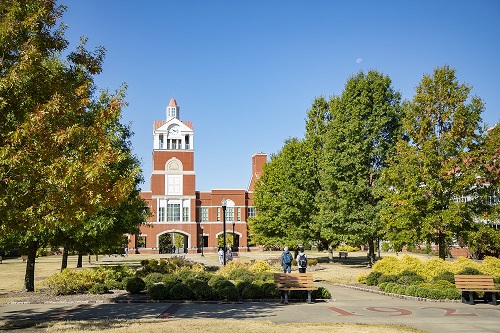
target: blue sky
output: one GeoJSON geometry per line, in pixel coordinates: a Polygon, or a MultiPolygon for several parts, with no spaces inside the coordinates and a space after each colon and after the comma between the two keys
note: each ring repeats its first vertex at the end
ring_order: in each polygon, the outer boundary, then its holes
{"type": "Polygon", "coordinates": [[[107,49],[103,73],[96,78],[96,86],[114,91],[124,82],[128,85],[126,101],[130,104],[124,110],[122,122],[130,124],[135,135],[132,140],[135,154],[141,159],[145,182],[141,188],[148,191],[150,185],[153,120],[165,120],[165,109],[171,97],[175,97],[181,109],[181,121],[193,121],[195,132],[195,170],[197,177],[196,188],[201,191],[226,188],[247,189],[251,174],[251,156],[259,151],[272,155],[279,151],[288,137],[304,138],[306,114],[315,97],[340,95],[347,80],[359,71],[376,70],[388,75],[404,99],[411,99],[424,74],[431,74],[437,66],[448,65],[456,69],[459,81],[473,86],[472,93],[482,98],[487,105],[482,119],[491,125],[500,121],[500,93],[498,86],[500,75],[500,0],[468,1],[399,1],[336,1],[332,0],[302,1],[289,0],[205,1],[59,0],[68,7],[61,21],[68,25],[66,35],[72,50],[78,45],[80,35],[88,37],[88,47],[103,46],[107,49]]]}

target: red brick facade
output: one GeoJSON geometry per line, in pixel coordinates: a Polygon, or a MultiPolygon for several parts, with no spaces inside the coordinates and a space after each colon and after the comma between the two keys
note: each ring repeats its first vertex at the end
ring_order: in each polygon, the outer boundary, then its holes
{"type": "Polygon", "coordinates": [[[196,191],[196,180],[194,164],[194,154],[195,150],[193,126],[191,122],[183,122],[179,120],[179,107],[173,97],[167,107],[166,121],[155,121],[153,125],[154,146],[153,151],[153,167],[150,184],[152,190],[142,192],[140,196],[147,201],[153,215],[148,221],[149,226],[141,226],[140,235],[131,235],[129,243],[130,251],[137,253],[160,253],[172,250],[171,246],[177,244],[175,248],[176,253],[194,253],[202,251],[215,252],[222,243],[219,239],[224,233],[224,227],[221,203],[224,198],[227,202],[226,215],[226,244],[232,244],[235,251],[248,251],[248,236],[247,221],[250,214],[255,214],[253,203],[253,193],[254,184],[262,172],[263,167],[267,160],[267,155],[263,153],[255,154],[252,158],[252,174],[248,189],[214,189],[208,192],[196,191]],[[170,243],[166,249],[165,242],[170,243]],[[175,242],[171,242],[173,235],[175,242]]]}

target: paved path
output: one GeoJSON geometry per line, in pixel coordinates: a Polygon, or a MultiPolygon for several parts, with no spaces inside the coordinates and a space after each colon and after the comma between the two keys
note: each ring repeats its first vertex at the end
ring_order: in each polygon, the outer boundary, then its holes
{"type": "Polygon", "coordinates": [[[0,320],[24,320],[28,319],[41,320],[69,320],[119,318],[137,319],[142,318],[221,318],[268,320],[277,323],[294,323],[299,322],[389,324],[404,324],[433,333],[462,332],[500,332],[500,306],[486,304],[468,305],[460,303],[438,302],[428,302],[402,299],[343,287],[319,284],[328,288],[334,297],[328,302],[281,304],[277,302],[209,303],[169,303],[67,304],[8,304],[0,307],[0,320]]]}

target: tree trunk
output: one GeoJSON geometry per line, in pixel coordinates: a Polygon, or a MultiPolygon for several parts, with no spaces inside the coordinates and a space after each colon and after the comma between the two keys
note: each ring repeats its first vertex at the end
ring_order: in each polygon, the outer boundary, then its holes
{"type": "Polygon", "coordinates": [[[28,255],[26,267],[24,286],[24,291],[30,292],[34,292],[34,278],[35,268],[36,252],[38,248],[38,243],[34,242],[30,242],[29,246],[28,247],[28,255]]]}
{"type": "Polygon", "coordinates": [[[374,263],[376,258],[375,257],[375,250],[374,239],[370,239],[369,242],[368,256],[369,262],[369,266],[372,267],[374,263]]]}
{"type": "Polygon", "coordinates": [[[78,260],[76,268],[77,266],[77,268],[81,268],[83,267],[82,263],[83,259],[83,254],[79,252],[78,255],[78,260]]]}
{"type": "Polygon", "coordinates": [[[68,254],[69,251],[68,250],[66,247],[64,247],[63,252],[63,254],[61,266],[61,271],[67,268],[68,254]]]}
{"type": "Polygon", "coordinates": [[[438,234],[438,239],[439,257],[441,259],[446,260],[446,247],[445,240],[445,236],[439,229],[438,234]]]}
{"type": "Polygon", "coordinates": [[[333,261],[333,248],[334,247],[330,246],[328,248],[328,258],[329,262],[333,261]]]}

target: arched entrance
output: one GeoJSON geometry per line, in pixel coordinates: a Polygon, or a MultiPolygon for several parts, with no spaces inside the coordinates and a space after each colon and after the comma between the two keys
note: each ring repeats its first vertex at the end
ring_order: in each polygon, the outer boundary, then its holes
{"type": "Polygon", "coordinates": [[[158,235],[158,248],[160,254],[182,254],[187,253],[188,243],[188,236],[184,234],[177,231],[167,231],[163,233],[158,235]]]}

